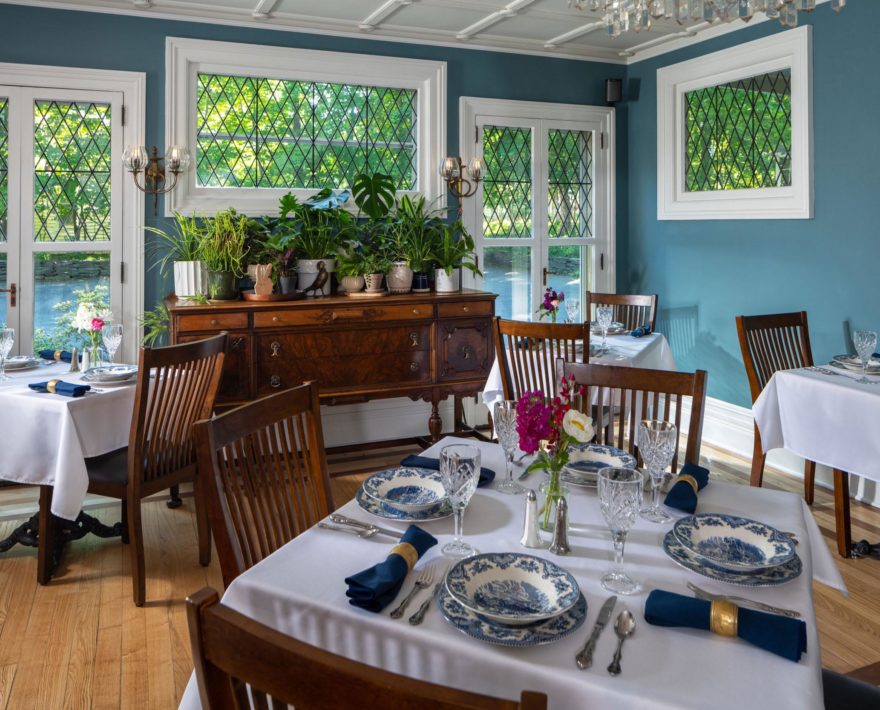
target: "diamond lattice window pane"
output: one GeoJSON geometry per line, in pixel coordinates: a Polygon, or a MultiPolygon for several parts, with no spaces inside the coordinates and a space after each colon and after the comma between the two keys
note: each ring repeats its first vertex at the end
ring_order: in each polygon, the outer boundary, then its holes
{"type": "Polygon", "coordinates": [[[77,102],[36,101],[34,117],[34,241],[68,242],[73,241],[110,241],[111,137],[111,108],[108,104],[77,102]]]}
{"type": "Polygon", "coordinates": [[[7,242],[8,202],[8,175],[9,147],[8,124],[9,102],[7,97],[0,97],[0,242],[7,242]]]}
{"type": "Polygon", "coordinates": [[[483,133],[483,152],[486,176],[483,182],[483,233],[485,238],[532,238],[532,131],[528,128],[485,126],[483,133]]]}
{"type": "Polygon", "coordinates": [[[592,237],[592,176],[593,164],[591,131],[549,130],[548,142],[549,187],[548,198],[549,237],[554,238],[579,238],[592,237]]]}
{"type": "Polygon", "coordinates": [[[792,144],[791,121],[791,70],[787,69],[697,90],[686,94],[686,189],[692,192],[790,186],[792,144]]]}
{"type": "Polygon", "coordinates": [[[392,176],[399,190],[417,190],[417,162],[416,91],[391,88],[200,74],[198,78],[196,175],[198,187],[288,188],[318,189],[330,186],[344,189],[358,172],[382,172],[392,176]]]}

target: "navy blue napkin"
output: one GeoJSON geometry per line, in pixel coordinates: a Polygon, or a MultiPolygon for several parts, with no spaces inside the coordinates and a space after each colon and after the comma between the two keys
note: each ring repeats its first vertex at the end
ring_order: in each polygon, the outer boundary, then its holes
{"type": "MultiPolygon", "coordinates": [[[[439,459],[426,457],[415,455],[409,455],[400,462],[400,466],[422,468],[439,471],[439,459]]],[[[483,487],[491,483],[494,479],[496,475],[495,471],[481,466],[478,487],[483,487]]]]}
{"type": "Polygon", "coordinates": [[[630,336],[638,338],[651,333],[652,331],[650,324],[646,323],[645,324],[631,331],[630,336]]]}
{"type": "Polygon", "coordinates": [[[69,363],[71,362],[72,356],[71,352],[66,350],[59,350],[43,349],[45,350],[40,350],[38,354],[41,359],[52,361],[61,361],[69,363]]]}
{"type": "MultiPolygon", "coordinates": [[[[737,636],[757,647],[796,662],[807,649],[806,624],[801,620],[744,608],[738,608],[737,636]]],[[[652,590],[646,600],[644,616],[647,622],[653,625],[669,627],[684,627],[709,630],[711,602],[661,590],[652,590]]]]}
{"type": "Polygon", "coordinates": [[[679,472],[679,477],[669,491],[664,501],[665,505],[693,514],[696,509],[698,498],[697,493],[689,481],[681,480],[680,476],[690,476],[697,482],[698,490],[705,488],[709,481],[709,469],[690,463],[686,463],[679,472]]]}
{"type": "Polygon", "coordinates": [[[58,380],[50,380],[50,381],[28,384],[29,388],[40,393],[46,393],[50,392],[49,387],[49,382],[54,382],[54,393],[70,397],[78,397],[82,396],[91,389],[90,385],[74,384],[58,380]]]}
{"type": "MultiPolygon", "coordinates": [[[[406,560],[398,554],[392,553],[382,562],[346,578],[345,581],[348,586],[346,593],[350,604],[368,611],[377,613],[393,601],[400,589],[410,569],[406,560]]],[[[401,538],[400,542],[409,544],[414,548],[419,558],[439,541],[431,535],[416,525],[410,525],[401,538]]]]}

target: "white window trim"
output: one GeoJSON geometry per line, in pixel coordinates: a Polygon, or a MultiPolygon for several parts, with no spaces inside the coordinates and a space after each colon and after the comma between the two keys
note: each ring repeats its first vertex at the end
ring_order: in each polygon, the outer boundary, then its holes
{"type": "MultiPolygon", "coordinates": [[[[0,84],[59,89],[74,88],[85,90],[117,91],[122,93],[125,116],[120,145],[143,145],[145,140],[146,73],[138,72],[0,63],[0,84]]],[[[123,340],[116,359],[130,362],[134,361],[142,340],[142,327],[138,321],[144,310],[144,194],[137,189],[130,175],[123,173],[122,186],[122,261],[124,270],[122,319],[125,325],[123,340]]],[[[121,155],[112,157],[120,162],[118,167],[121,171],[121,155]]],[[[120,278],[120,274],[111,272],[111,279],[120,278]]]]}
{"type": "MultiPolygon", "coordinates": [[[[198,73],[264,77],[275,79],[341,83],[417,90],[418,132],[417,163],[418,192],[431,200],[445,195],[437,167],[445,155],[446,137],[446,63],[442,62],[346,53],[176,38],[170,37],[166,41],[166,121],[165,132],[167,144],[185,144],[195,159],[197,121],[196,90],[198,73]]],[[[195,165],[180,177],[182,182],[165,199],[165,215],[170,216],[173,211],[204,215],[233,206],[241,212],[252,215],[277,213],[279,198],[291,190],[284,188],[197,188],[195,165]]],[[[299,197],[311,196],[317,189],[292,190],[299,197]]]]}
{"type": "Polygon", "coordinates": [[[659,220],[763,219],[811,219],[813,215],[813,172],[811,27],[805,26],[663,68],[657,71],[657,102],[658,106],[657,137],[657,212],[659,220]],[[685,94],[695,90],[786,68],[791,68],[792,139],[792,183],[790,187],[698,192],[685,191],[685,94]]]}

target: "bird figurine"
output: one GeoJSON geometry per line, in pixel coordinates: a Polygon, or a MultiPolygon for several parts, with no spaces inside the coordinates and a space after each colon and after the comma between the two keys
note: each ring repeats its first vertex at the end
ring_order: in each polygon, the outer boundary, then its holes
{"type": "Polygon", "coordinates": [[[325,262],[322,260],[317,263],[318,273],[312,285],[304,289],[302,293],[307,294],[312,291],[316,295],[325,295],[323,289],[329,278],[329,274],[325,267],[325,262]]]}

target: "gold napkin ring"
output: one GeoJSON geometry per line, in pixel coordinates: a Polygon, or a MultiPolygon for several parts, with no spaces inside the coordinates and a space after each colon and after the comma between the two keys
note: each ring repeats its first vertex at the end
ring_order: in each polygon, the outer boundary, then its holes
{"type": "Polygon", "coordinates": [[[417,550],[409,543],[405,542],[400,542],[392,548],[390,554],[396,554],[404,559],[409,570],[413,569],[419,557],[417,550]]]}
{"type": "Polygon", "coordinates": [[[678,476],[676,483],[680,482],[684,482],[690,485],[693,489],[695,494],[699,493],[699,485],[696,479],[692,476],[688,474],[682,474],[678,476]]]}
{"type": "Polygon", "coordinates": [[[60,361],[62,352],[61,350],[56,350],[53,355],[53,359],[56,361],[60,361]]]}
{"type": "Polygon", "coordinates": [[[57,379],[52,379],[47,382],[46,388],[48,393],[56,393],[56,385],[61,381],[57,379]]]}
{"type": "Polygon", "coordinates": [[[734,603],[727,600],[716,599],[711,602],[710,615],[710,630],[715,633],[724,636],[736,637],[738,628],[738,607],[734,603]]]}

